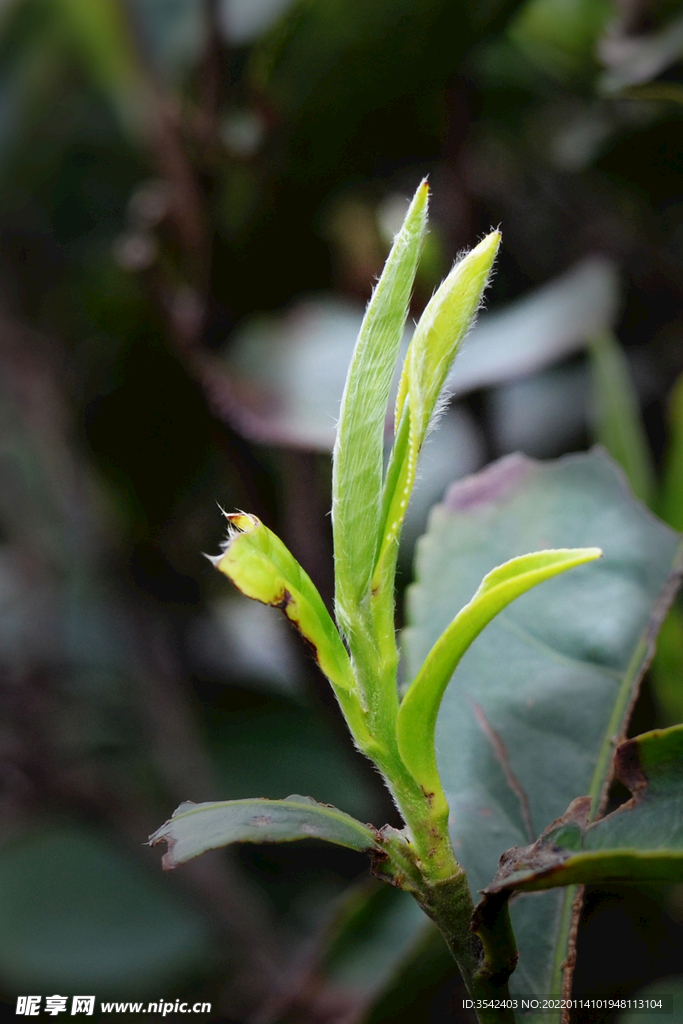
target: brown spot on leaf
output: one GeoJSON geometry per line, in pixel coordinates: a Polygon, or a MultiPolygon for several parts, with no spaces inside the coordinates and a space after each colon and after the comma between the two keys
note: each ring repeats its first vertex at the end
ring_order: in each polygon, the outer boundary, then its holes
{"type": "Polygon", "coordinates": [[[388,852],[382,848],[373,848],[370,852],[372,874],[379,879],[393,886],[398,886],[397,877],[388,870],[385,869],[390,860],[388,852]]]}
{"type": "Polygon", "coordinates": [[[292,594],[285,588],[283,588],[282,595],[278,598],[272,600],[272,606],[278,608],[287,614],[287,608],[293,600],[292,594]]]}
{"type": "Polygon", "coordinates": [[[149,837],[148,846],[155,846],[162,842],[167,842],[167,851],[162,857],[162,869],[166,871],[174,869],[179,865],[174,856],[174,848],[176,841],[170,834],[171,831],[172,821],[169,820],[149,837]]]}
{"type": "Polygon", "coordinates": [[[631,792],[634,798],[638,798],[648,786],[648,779],[640,763],[638,752],[638,739],[625,741],[616,748],[614,761],[615,771],[618,778],[631,792]]]}
{"type": "Polygon", "coordinates": [[[166,871],[173,870],[179,865],[175,858],[173,852],[173,846],[176,842],[173,840],[169,840],[169,847],[167,851],[162,857],[162,870],[166,871]]]}
{"type": "Polygon", "coordinates": [[[314,659],[320,668],[320,660],[318,648],[310,638],[303,633],[297,620],[292,618],[289,618],[297,630],[299,634],[313,655],[314,659]]]}
{"type": "Polygon", "coordinates": [[[320,666],[319,652],[315,644],[302,630],[297,616],[298,612],[298,607],[292,594],[284,587],[281,597],[271,602],[272,606],[283,611],[311,651],[317,664],[320,666]]]}

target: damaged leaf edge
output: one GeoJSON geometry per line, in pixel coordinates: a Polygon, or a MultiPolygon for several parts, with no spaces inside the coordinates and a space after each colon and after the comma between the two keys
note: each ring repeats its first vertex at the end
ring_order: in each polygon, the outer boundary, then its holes
{"type": "Polygon", "coordinates": [[[594,830],[635,811],[643,802],[649,790],[650,781],[638,755],[639,747],[683,735],[683,724],[663,730],[654,730],[623,742],[616,748],[614,760],[615,775],[631,792],[631,798],[605,817],[589,823],[592,798],[584,795],[572,801],[564,814],[549,825],[534,843],[526,847],[513,846],[501,856],[497,873],[492,882],[481,891],[484,903],[488,898],[518,891],[532,892],[556,887],[593,882],[683,879],[683,850],[663,847],[608,847],[601,849],[569,849],[552,840],[572,825],[578,829],[580,844],[594,830]],[[640,863],[643,872],[634,871],[640,863]],[[600,871],[600,862],[606,866],[600,871]]]}

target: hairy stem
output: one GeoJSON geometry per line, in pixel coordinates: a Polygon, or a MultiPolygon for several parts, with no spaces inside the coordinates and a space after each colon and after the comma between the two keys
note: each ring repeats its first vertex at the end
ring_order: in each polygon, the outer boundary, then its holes
{"type": "Polygon", "coordinates": [[[517,956],[507,914],[507,904],[502,905],[490,921],[477,921],[465,873],[461,868],[453,877],[432,882],[425,881],[415,897],[424,911],[435,923],[441,932],[457,964],[466,987],[473,1000],[494,1005],[476,1007],[479,1024],[514,1024],[515,1016],[512,1008],[500,1007],[500,1002],[511,999],[507,982],[516,962],[517,956]]]}

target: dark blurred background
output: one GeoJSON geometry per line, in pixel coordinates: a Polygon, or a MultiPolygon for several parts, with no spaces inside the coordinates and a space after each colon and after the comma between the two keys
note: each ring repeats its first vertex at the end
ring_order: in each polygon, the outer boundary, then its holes
{"type": "MultiPolygon", "coordinates": [[[[670,395],[683,364],[683,10],[677,0],[1,0],[0,5],[0,605],[0,990],[13,1013],[18,994],[95,994],[106,999],[211,1000],[213,1020],[259,1023],[343,1024],[453,1020],[460,982],[447,955],[410,900],[373,884],[359,855],[308,844],[213,853],[169,875],[144,840],[181,801],[306,793],[378,825],[396,816],[373,771],[354,753],[323,679],[278,615],[237,595],[201,555],[216,552],[224,530],[219,507],[254,511],[281,535],[330,601],[329,458],[344,375],[363,309],[411,193],[425,174],[432,185],[431,231],[418,275],[413,314],[418,313],[458,252],[501,224],[504,243],[495,282],[452,381],[456,397],[428,448],[401,559],[404,582],[428,509],[453,479],[517,448],[544,459],[609,439],[610,410],[624,397],[640,449],[630,476],[639,495],[657,506],[677,436],[670,395]],[[611,330],[612,375],[600,375],[599,331],[611,330]]],[[[683,974],[683,889],[655,887],[589,893],[579,946],[578,989],[606,992],[683,974]]],[[[634,729],[682,720],[683,635],[674,621],[659,675],[643,692],[634,729]]],[[[680,521],[670,485],[668,519],[680,521]]]]}

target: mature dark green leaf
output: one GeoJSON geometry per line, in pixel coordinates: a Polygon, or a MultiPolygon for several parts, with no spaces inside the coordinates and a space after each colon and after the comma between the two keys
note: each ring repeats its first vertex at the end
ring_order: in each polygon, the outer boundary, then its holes
{"type": "Polygon", "coordinates": [[[656,730],[627,741],[619,746],[615,754],[615,770],[620,781],[630,789],[633,798],[605,817],[589,825],[590,797],[580,797],[573,801],[565,814],[550,825],[533,845],[508,851],[502,858],[495,880],[485,890],[486,895],[514,889],[532,891],[573,884],[636,881],[680,881],[683,876],[683,725],[665,730],[656,730]]]}
{"type": "Polygon", "coordinates": [[[150,846],[166,840],[169,848],[163,859],[164,868],[171,869],[207,851],[237,842],[265,843],[284,842],[305,839],[320,839],[362,852],[379,849],[374,830],[332,806],[320,804],[308,797],[293,795],[279,801],[254,799],[196,804],[188,801],[180,805],[169,820],[150,836],[150,846]]]}
{"type": "Polygon", "coordinates": [[[681,678],[683,674],[683,609],[677,601],[671,608],[662,626],[658,639],[657,650],[650,669],[650,679],[654,698],[659,712],[658,719],[663,725],[673,725],[683,721],[683,694],[681,686],[681,678]]]}
{"type": "MultiPolygon", "coordinates": [[[[670,610],[660,633],[650,675],[655,699],[660,715],[660,722],[667,725],[683,722],[683,694],[680,683],[683,666],[683,610],[678,602],[670,610]]],[[[661,490],[655,507],[663,520],[677,530],[683,529],[683,376],[679,375],[670,393],[668,413],[669,440],[666,453],[661,490]]]]}
{"type": "MultiPolygon", "coordinates": [[[[408,605],[409,626],[404,635],[407,677],[414,678],[431,647],[456,612],[470,599],[484,575],[506,559],[545,547],[600,546],[605,554],[599,562],[573,570],[522,596],[492,622],[465,655],[444,697],[436,732],[437,762],[451,810],[452,838],[475,891],[489,881],[505,848],[530,842],[579,795],[590,793],[596,809],[609,779],[614,738],[622,737],[638,682],[652,652],[653,640],[673,591],[672,570],[677,558],[678,537],[629,495],[622,476],[606,455],[598,451],[543,464],[515,455],[452,487],[443,504],[434,510],[428,532],[419,545],[416,584],[410,589],[408,605]]],[[[572,917],[572,891],[522,896],[514,903],[512,911],[521,957],[511,983],[516,991],[548,993],[559,989],[572,917]]]]}

